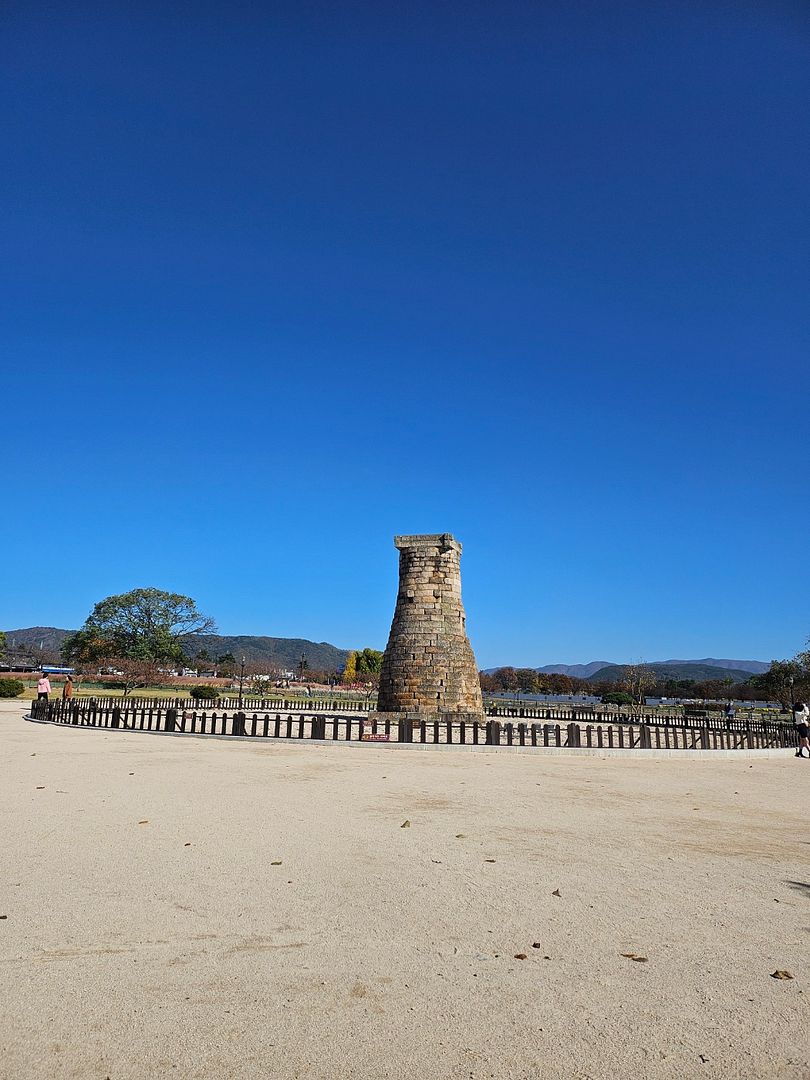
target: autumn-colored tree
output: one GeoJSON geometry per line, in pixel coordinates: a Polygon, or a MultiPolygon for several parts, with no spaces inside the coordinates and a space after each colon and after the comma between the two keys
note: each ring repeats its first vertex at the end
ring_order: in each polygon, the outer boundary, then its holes
{"type": "Polygon", "coordinates": [[[501,688],[498,681],[492,674],[488,674],[483,671],[479,671],[479,682],[483,693],[492,693],[496,692],[501,688]]]}
{"type": "Polygon", "coordinates": [[[499,682],[501,689],[508,692],[516,692],[518,689],[518,682],[516,670],[510,666],[496,669],[495,675],[499,682]]]}
{"type": "Polygon", "coordinates": [[[342,677],[344,684],[349,685],[357,682],[356,652],[352,651],[347,658],[342,677]]]}
{"type": "Polygon", "coordinates": [[[110,666],[114,666],[118,674],[114,681],[123,689],[124,697],[127,697],[132,690],[148,687],[166,679],[166,674],[160,670],[156,661],[147,659],[120,657],[114,658],[105,658],[111,661],[110,666]]]}
{"type": "Polygon", "coordinates": [[[555,695],[568,695],[573,693],[576,688],[576,683],[571,677],[563,673],[548,673],[546,676],[548,692],[555,695]]]}

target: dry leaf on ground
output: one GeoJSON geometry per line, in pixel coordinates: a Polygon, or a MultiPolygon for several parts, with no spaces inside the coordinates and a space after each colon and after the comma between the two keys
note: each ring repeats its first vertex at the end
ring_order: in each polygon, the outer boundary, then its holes
{"type": "Polygon", "coordinates": [[[770,977],[780,980],[791,980],[795,977],[791,973],[785,970],[781,970],[777,969],[772,973],[770,977]]]}
{"type": "Polygon", "coordinates": [[[411,821],[408,819],[406,819],[399,828],[410,828],[411,826],[411,821]]]}

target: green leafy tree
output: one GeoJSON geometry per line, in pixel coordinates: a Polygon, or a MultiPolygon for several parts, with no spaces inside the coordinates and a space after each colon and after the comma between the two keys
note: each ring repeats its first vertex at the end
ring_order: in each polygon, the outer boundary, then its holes
{"type": "Polygon", "coordinates": [[[601,700],[603,704],[628,705],[634,705],[634,700],[631,694],[626,691],[619,691],[613,690],[603,694],[601,700]]]}
{"type": "Polygon", "coordinates": [[[796,701],[810,699],[810,652],[801,652],[792,660],[772,661],[769,671],[753,676],[749,683],[766,697],[778,701],[784,708],[788,708],[796,701]]]}
{"type": "Polygon", "coordinates": [[[229,678],[234,676],[236,669],[236,659],[233,653],[227,652],[217,657],[215,667],[219,676],[229,678]]]}
{"type": "Polygon", "coordinates": [[[383,657],[383,652],[370,648],[365,648],[355,653],[355,668],[357,680],[362,682],[372,689],[378,687],[383,657]]]}
{"type": "Polygon", "coordinates": [[[381,651],[370,648],[366,648],[355,653],[355,663],[356,673],[359,678],[366,679],[379,675],[382,666],[383,654],[381,651]]]}
{"type": "Polygon", "coordinates": [[[109,597],[97,604],[80,629],[66,639],[61,651],[65,660],[83,663],[122,660],[137,661],[146,665],[183,661],[183,645],[190,635],[214,632],[215,626],[213,620],[199,612],[194,601],[188,597],[151,588],[147,588],[109,597]]]}
{"type": "Polygon", "coordinates": [[[7,640],[5,632],[0,631],[0,660],[5,659],[7,651],[7,640]]]}
{"type": "Polygon", "coordinates": [[[515,674],[517,679],[519,691],[525,693],[536,693],[538,690],[538,683],[537,672],[530,668],[516,669],[515,674]]]}

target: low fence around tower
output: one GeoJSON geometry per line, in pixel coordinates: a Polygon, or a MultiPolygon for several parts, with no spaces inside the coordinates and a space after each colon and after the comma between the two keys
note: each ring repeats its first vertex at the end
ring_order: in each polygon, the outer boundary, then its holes
{"type": "Polygon", "coordinates": [[[83,700],[31,702],[31,719],[66,725],[159,733],[245,737],[297,741],[314,740],[345,742],[391,742],[442,745],[464,745],[645,750],[720,750],[789,748],[798,745],[794,726],[765,722],[744,727],[717,728],[702,724],[598,723],[570,721],[566,724],[490,719],[486,721],[397,719],[388,714],[383,718],[323,712],[199,710],[119,701],[109,707],[83,700]]]}
{"type": "MultiPolygon", "coordinates": [[[[692,710],[697,716],[690,716],[680,709],[644,708],[621,706],[601,706],[560,703],[516,705],[512,703],[486,702],[485,709],[487,717],[508,721],[540,721],[545,723],[650,726],[707,728],[711,730],[758,731],[784,725],[779,719],[764,719],[748,713],[729,720],[723,712],[714,713],[704,710],[692,710]]],[[[376,707],[376,699],[311,698],[272,698],[224,696],[209,703],[188,698],[169,697],[109,696],[80,694],[69,700],[85,708],[93,705],[99,710],[116,708],[202,710],[261,712],[346,714],[367,714],[376,707]]],[[[786,723],[792,727],[792,717],[786,723]]]]}
{"type": "Polygon", "coordinates": [[[84,706],[94,702],[97,708],[130,707],[151,707],[163,709],[215,708],[225,710],[262,711],[275,710],[286,711],[367,713],[370,708],[369,699],[314,698],[294,698],[260,697],[243,695],[241,699],[234,695],[219,697],[209,703],[189,697],[166,696],[162,697],[141,697],[136,694],[120,696],[85,693],[73,695],[70,701],[84,706]]]}

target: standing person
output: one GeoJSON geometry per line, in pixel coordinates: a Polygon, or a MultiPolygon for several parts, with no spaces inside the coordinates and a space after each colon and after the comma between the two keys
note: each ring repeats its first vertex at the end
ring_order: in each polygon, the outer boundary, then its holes
{"type": "Polygon", "coordinates": [[[795,756],[804,757],[802,750],[806,748],[808,752],[807,755],[810,759],[810,710],[805,702],[798,702],[794,707],[794,723],[797,729],[799,740],[799,745],[795,756]]]}
{"type": "Polygon", "coordinates": [[[45,672],[42,673],[37,683],[37,694],[38,700],[43,700],[47,701],[49,698],[49,694],[51,691],[51,685],[45,672]]]}
{"type": "Polygon", "coordinates": [[[73,695],[73,686],[72,677],[69,673],[66,677],[62,690],[62,699],[69,701],[73,695]]]}
{"type": "Polygon", "coordinates": [[[725,711],[726,721],[733,721],[736,715],[736,711],[731,701],[729,701],[726,707],[725,711]]]}

